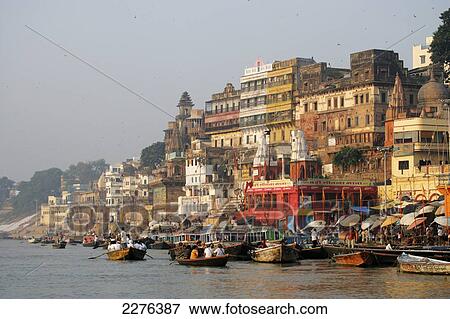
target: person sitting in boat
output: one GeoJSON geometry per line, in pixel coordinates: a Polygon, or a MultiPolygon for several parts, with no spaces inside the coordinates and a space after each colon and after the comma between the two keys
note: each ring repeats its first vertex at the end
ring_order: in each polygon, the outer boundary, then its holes
{"type": "Polygon", "coordinates": [[[191,255],[191,250],[192,252],[191,246],[188,244],[187,244],[183,252],[183,255],[184,259],[189,259],[191,255]]]}
{"type": "Polygon", "coordinates": [[[225,255],[225,251],[222,245],[222,244],[219,243],[218,245],[218,249],[217,247],[214,252],[215,256],[223,256],[225,255]]]}
{"type": "Polygon", "coordinates": [[[267,248],[267,244],[265,239],[263,239],[261,243],[258,247],[259,248],[267,248]]]}
{"type": "Polygon", "coordinates": [[[199,258],[198,250],[198,246],[196,245],[194,245],[190,255],[190,259],[195,259],[199,258]]]}
{"type": "Polygon", "coordinates": [[[213,257],[213,252],[211,248],[211,244],[208,244],[204,250],[204,256],[205,258],[209,258],[213,257]]]}

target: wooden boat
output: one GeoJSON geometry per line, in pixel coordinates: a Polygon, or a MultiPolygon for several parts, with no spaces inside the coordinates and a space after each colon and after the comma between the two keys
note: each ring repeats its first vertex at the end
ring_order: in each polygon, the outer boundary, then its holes
{"type": "Polygon", "coordinates": [[[424,274],[445,275],[450,275],[450,262],[433,259],[425,257],[420,257],[404,253],[397,258],[399,266],[400,271],[410,273],[424,274]]]}
{"type": "Polygon", "coordinates": [[[241,243],[237,243],[229,244],[225,243],[224,246],[225,253],[229,255],[230,256],[230,260],[251,260],[251,258],[249,254],[249,251],[251,248],[247,243],[243,242],[241,243]]]}
{"type": "Polygon", "coordinates": [[[188,259],[178,258],[176,259],[179,264],[182,265],[201,267],[222,267],[226,265],[230,256],[226,255],[224,256],[218,256],[207,258],[188,259]]]}
{"type": "Polygon", "coordinates": [[[408,254],[412,254],[418,256],[431,258],[446,261],[450,261],[450,251],[444,250],[429,249],[425,249],[418,247],[401,247],[390,250],[385,249],[385,247],[376,246],[372,247],[356,247],[352,249],[347,247],[334,245],[324,245],[323,247],[331,259],[335,255],[366,251],[374,254],[377,258],[378,264],[392,264],[392,265],[397,263],[397,257],[401,255],[404,252],[408,254]]]}
{"type": "Polygon", "coordinates": [[[370,266],[374,264],[374,257],[372,253],[362,251],[364,252],[359,252],[347,254],[336,255],[332,258],[336,263],[337,264],[341,265],[356,266],[361,267],[370,266]]]}
{"type": "Polygon", "coordinates": [[[64,241],[60,241],[62,242],[56,242],[52,244],[52,247],[56,249],[63,249],[65,248],[67,243],[64,241]]]}
{"type": "Polygon", "coordinates": [[[39,238],[33,238],[35,237],[31,238],[28,240],[28,243],[33,244],[40,243],[41,241],[41,239],[39,238]]]}
{"type": "Polygon", "coordinates": [[[145,256],[146,252],[146,251],[138,249],[131,247],[127,247],[129,248],[123,248],[119,250],[111,251],[110,250],[107,254],[109,260],[143,260],[145,256]]]}
{"type": "Polygon", "coordinates": [[[324,259],[328,258],[328,254],[327,253],[323,248],[324,247],[318,246],[320,247],[301,248],[299,254],[301,259],[324,259]]]}
{"type": "Polygon", "coordinates": [[[83,238],[82,243],[83,247],[94,247],[95,236],[93,235],[84,235],[83,238]]]}
{"type": "Polygon", "coordinates": [[[297,261],[298,257],[298,250],[295,248],[296,244],[295,243],[291,244],[280,244],[271,246],[266,248],[262,248],[252,251],[251,256],[252,260],[256,262],[271,263],[293,263],[297,261]]]}
{"type": "Polygon", "coordinates": [[[172,248],[173,248],[173,244],[163,241],[157,241],[149,245],[150,250],[151,249],[168,250],[172,248]]]}

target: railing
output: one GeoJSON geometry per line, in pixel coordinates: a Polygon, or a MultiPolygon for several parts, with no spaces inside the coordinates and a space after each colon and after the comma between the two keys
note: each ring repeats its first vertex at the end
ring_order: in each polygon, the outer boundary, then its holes
{"type": "Polygon", "coordinates": [[[283,86],[281,85],[291,84],[293,83],[291,79],[287,79],[285,80],[269,82],[267,86],[267,87],[271,88],[272,87],[283,86]]]}

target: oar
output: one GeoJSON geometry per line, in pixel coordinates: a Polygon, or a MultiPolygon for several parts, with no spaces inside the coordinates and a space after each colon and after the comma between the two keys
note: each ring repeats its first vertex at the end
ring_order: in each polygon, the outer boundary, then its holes
{"type": "Polygon", "coordinates": [[[92,257],[87,258],[89,259],[95,259],[104,255],[108,253],[109,252],[106,252],[98,256],[92,257]]]}
{"type": "Polygon", "coordinates": [[[155,259],[153,257],[146,253],[144,254],[152,259],[155,259]]]}

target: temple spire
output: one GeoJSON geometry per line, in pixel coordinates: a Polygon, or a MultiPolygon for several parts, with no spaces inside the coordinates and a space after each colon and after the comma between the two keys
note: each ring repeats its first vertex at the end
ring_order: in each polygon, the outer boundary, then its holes
{"type": "Polygon", "coordinates": [[[403,112],[403,107],[404,109],[405,103],[404,92],[401,79],[398,73],[397,72],[396,76],[392,94],[390,104],[390,106],[393,110],[393,116],[395,119],[398,115],[398,114],[403,112]]]}

